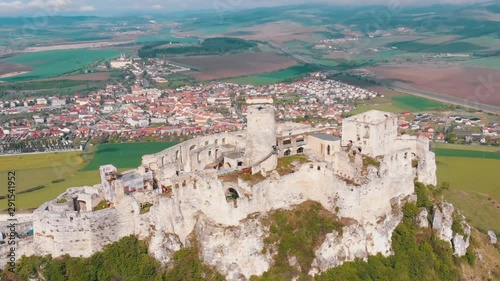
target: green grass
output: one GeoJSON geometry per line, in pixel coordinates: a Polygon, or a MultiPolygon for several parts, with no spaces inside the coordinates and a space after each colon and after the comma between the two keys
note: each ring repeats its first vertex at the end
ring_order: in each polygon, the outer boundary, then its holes
{"type": "Polygon", "coordinates": [[[97,150],[93,159],[82,171],[87,171],[98,170],[101,165],[111,164],[118,168],[136,167],[140,165],[143,154],[144,155],[156,153],[175,145],[177,143],[171,142],[156,142],[154,143],[133,143],[111,144],[106,144],[98,146],[97,150]]]}
{"type": "Polygon", "coordinates": [[[241,85],[245,85],[247,84],[257,86],[269,85],[279,83],[288,80],[297,78],[301,76],[317,70],[315,67],[307,65],[298,65],[289,68],[273,72],[247,76],[237,77],[232,78],[224,79],[225,82],[236,83],[241,85]]]}
{"type": "Polygon", "coordinates": [[[61,153],[37,154],[10,156],[4,156],[0,157],[0,178],[7,178],[8,171],[16,171],[16,192],[20,192],[39,185],[48,185],[52,183],[52,181],[65,178],[73,173],[82,166],[84,162],[81,156],[81,152],[65,152],[61,153]]]}
{"type": "Polygon", "coordinates": [[[464,191],[470,193],[474,193],[474,192],[487,194],[500,202],[500,182],[498,179],[498,174],[500,170],[500,162],[496,159],[487,159],[464,157],[451,157],[437,156],[437,173],[438,183],[449,182],[452,189],[464,191]]]}
{"type": "Polygon", "coordinates": [[[448,157],[471,158],[494,159],[500,160],[500,152],[478,151],[473,150],[457,149],[452,149],[434,148],[433,151],[436,155],[437,156],[448,157]]]}
{"type": "Polygon", "coordinates": [[[483,232],[490,230],[492,230],[500,236],[500,203],[493,201],[490,196],[481,193],[473,192],[466,192],[452,188],[443,192],[445,200],[453,204],[467,219],[474,227],[483,232]]]}
{"type": "MultiPolygon", "coordinates": [[[[76,172],[72,175],[66,178],[66,180],[62,182],[48,185],[45,188],[16,196],[16,209],[32,209],[38,207],[45,202],[53,199],[63,192],[68,188],[72,187],[91,186],[100,182],[99,173],[98,171],[90,171],[86,172],[76,172]]],[[[0,200],[0,210],[3,210],[7,208],[7,200],[0,200]]]]}
{"type": "Polygon", "coordinates": [[[349,113],[350,116],[363,113],[370,110],[377,110],[390,112],[397,113],[404,111],[404,109],[389,103],[388,104],[368,105],[363,105],[359,106],[354,110],[350,112],[349,113]]]}
{"type": "Polygon", "coordinates": [[[392,100],[393,104],[398,107],[402,108],[409,111],[424,111],[442,109],[448,106],[443,103],[439,102],[428,99],[410,95],[406,95],[402,96],[393,97],[392,100]]]}
{"type": "Polygon", "coordinates": [[[482,231],[492,230],[500,234],[500,181],[498,181],[498,171],[500,171],[500,154],[498,147],[486,146],[477,146],[441,143],[433,143],[433,149],[436,154],[438,185],[445,181],[450,183],[450,189],[444,191],[444,195],[445,199],[450,202],[464,214],[472,225],[482,231]]]}
{"type": "Polygon", "coordinates": [[[93,61],[107,59],[120,56],[121,51],[115,50],[99,50],[77,49],[73,49],[71,50],[59,50],[30,53],[23,54],[4,60],[6,62],[24,64],[33,68],[35,70],[25,74],[2,79],[3,81],[14,82],[48,78],[57,76],[84,68],[93,61]]]}
{"type": "Polygon", "coordinates": [[[468,60],[462,63],[461,65],[468,67],[481,67],[495,69],[500,69],[500,57],[486,57],[488,58],[483,58],[468,60]]]}
{"type": "Polygon", "coordinates": [[[470,145],[456,144],[444,143],[440,143],[434,142],[436,143],[432,143],[432,147],[438,149],[443,149],[464,150],[472,150],[476,151],[495,152],[500,152],[500,147],[491,146],[479,145],[470,145]]]}
{"type": "Polygon", "coordinates": [[[162,35],[163,34],[160,34],[156,35],[143,35],[138,37],[137,40],[138,43],[147,43],[165,41],[169,41],[183,43],[198,43],[200,39],[193,37],[175,37],[168,34],[162,35]]]}
{"type": "Polygon", "coordinates": [[[269,219],[262,222],[270,226],[268,237],[264,239],[265,247],[263,251],[270,251],[274,258],[274,263],[267,273],[266,271],[262,277],[252,276],[251,281],[264,280],[292,280],[295,275],[300,275],[299,280],[307,280],[307,273],[315,256],[314,249],[322,243],[326,234],[335,230],[341,231],[342,224],[337,220],[336,216],[323,208],[318,202],[307,201],[295,207],[293,210],[279,210],[269,214],[269,219]],[[289,256],[296,256],[297,262],[302,270],[298,271],[296,267],[291,267],[288,261],[289,256]],[[270,245],[276,245],[273,252],[270,245]]]}
{"type": "Polygon", "coordinates": [[[440,44],[430,44],[422,43],[414,41],[409,41],[405,42],[401,42],[389,44],[387,45],[396,47],[400,50],[413,53],[468,53],[480,50],[486,49],[487,48],[468,42],[455,42],[440,44]]]}

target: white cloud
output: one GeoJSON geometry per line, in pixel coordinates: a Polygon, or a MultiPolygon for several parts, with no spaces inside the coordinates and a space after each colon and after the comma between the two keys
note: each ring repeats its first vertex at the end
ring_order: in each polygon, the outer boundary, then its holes
{"type": "Polygon", "coordinates": [[[253,0],[249,1],[243,0],[161,0],[145,0],[140,3],[136,0],[0,0],[0,15],[4,15],[13,16],[23,14],[29,15],[34,12],[41,11],[51,15],[57,14],[61,12],[92,12],[97,10],[104,13],[116,13],[117,10],[124,11],[147,11],[168,9],[173,10],[198,9],[209,9],[221,6],[232,10],[236,9],[251,8],[259,6],[268,6],[292,4],[319,3],[320,2],[330,4],[354,4],[358,5],[367,4],[379,4],[386,5],[395,1],[402,5],[419,5],[443,3],[471,3],[488,1],[490,0],[384,0],[306,0],[253,0]]]}
{"type": "Polygon", "coordinates": [[[58,11],[63,8],[70,6],[72,4],[72,0],[33,0],[25,1],[17,0],[13,1],[5,0],[0,0],[0,14],[10,14],[18,12],[28,11],[32,11],[38,9],[49,10],[54,11],[58,11]]]}
{"type": "Polygon", "coordinates": [[[86,12],[95,11],[96,9],[95,7],[91,5],[86,5],[88,6],[83,6],[79,8],[79,11],[86,12]]]}

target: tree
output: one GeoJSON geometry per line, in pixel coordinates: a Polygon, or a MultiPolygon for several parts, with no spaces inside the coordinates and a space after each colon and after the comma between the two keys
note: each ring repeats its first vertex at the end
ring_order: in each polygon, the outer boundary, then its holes
{"type": "Polygon", "coordinates": [[[446,136],[446,141],[449,143],[456,143],[458,139],[455,133],[451,133],[446,136]]]}

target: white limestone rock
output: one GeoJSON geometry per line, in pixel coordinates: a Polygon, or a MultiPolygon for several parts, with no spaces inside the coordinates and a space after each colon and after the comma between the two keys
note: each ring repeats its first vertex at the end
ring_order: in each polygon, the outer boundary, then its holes
{"type": "Polygon", "coordinates": [[[320,247],[315,251],[316,257],[313,261],[309,274],[313,276],[334,267],[339,266],[348,261],[353,261],[357,259],[367,260],[368,255],[374,255],[380,253],[385,256],[391,255],[392,233],[402,219],[402,212],[398,212],[397,214],[389,213],[383,221],[375,224],[368,224],[362,225],[358,223],[344,227],[341,234],[336,231],[328,234],[320,247]]]}
{"type": "Polygon", "coordinates": [[[429,227],[429,223],[427,218],[428,216],[428,212],[426,208],[423,207],[419,209],[419,212],[416,219],[418,227],[423,228],[427,228],[429,227]]]}
{"type": "Polygon", "coordinates": [[[444,202],[441,209],[437,206],[434,206],[434,215],[432,225],[433,229],[435,229],[439,238],[450,243],[453,237],[453,233],[452,229],[454,208],[452,204],[444,202]]]}
{"type": "Polygon", "coordinates": [[[490,230],[490,231],[487,232],[488,235],[490,239],[490,243],[492,244],[496,244],[497,242],[497,237],[495,233],[496,232],[494,232],[490,230]]]}
{"type": "Polygon", "coordinates": [[[149,246],[149,253],[153,255],[156,260],[160,261],[163,265],[167,265],[171,260],[175,252],[181,249],[182,245],[179,239],[179,237],[173,234],[165,233],[160,230],[158,230],[153,233],[149,246]]]}
{"type": "Polygon", "coordinates": [[[238,226],[226,227],[214,223],[203,216],[196,225],[195,230],[196,235],[200,248],[201,259],[207,264],[215,267],[220,272],[225,275],[228,280],[244,280],[248,279],[253,275],[260,275],[268,270],[273,259],[268,252],[263,251],[264,247],[264,239],[267,235],[267,230],[262,224],[260,219],[255,218],[242,221],[238,226]]]}
{"type": "Polygon", "coordinates": [[[460,257],[465,255],[468,247],[469,245],[469,239],[464,237],[463,235],[455,234],[452,240],[452,243],[454,251],[454,255],[455,255],[460,257]]]}

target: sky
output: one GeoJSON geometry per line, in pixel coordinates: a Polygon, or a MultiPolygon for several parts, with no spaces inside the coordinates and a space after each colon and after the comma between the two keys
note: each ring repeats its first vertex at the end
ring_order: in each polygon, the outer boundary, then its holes
{"type": "Polygon", "coordinates": [[[241,9],[268,6],[273,6],[295,4],[304,4],[314,2],[320,2],[332,4],[374,4],[389,5],[396,2],[406,5],[419,5],[427,3],[432,4],[441,3],[443,4],[448,3],[469,4],[475,2],[484,2],[484,0],[361,0],[294,0],[0,0],[0,16],[32,16],[36,17],[49,15],[49,16],[62,14],[85,15],[115,15],[133,12],[167,12],[183,10],[208,10],[210,9],[227,11],[241,9]]]}

